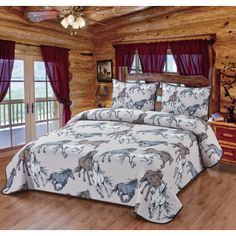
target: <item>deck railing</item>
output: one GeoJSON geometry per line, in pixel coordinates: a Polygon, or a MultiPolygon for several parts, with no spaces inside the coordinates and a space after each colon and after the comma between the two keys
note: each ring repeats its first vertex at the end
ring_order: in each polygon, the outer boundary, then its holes
{"type": "MultiPolygon", "coordinates": [[[[2,128],[7,127],[11,124],[12,126],[21,125],[25,123],[26,104],[25,105],[24,100],[18,99],[8,101],[4,101],[0,103],[0,127],[2,128]]],[[[57,101],[53,100],[44,101],[41,99],[37,99],[37,101],[35,101],[35,106],[34,111],[36,118],[35,116],[36,121],[42,121],[44,120],[58,118],[58,110],[57,101]]]]}

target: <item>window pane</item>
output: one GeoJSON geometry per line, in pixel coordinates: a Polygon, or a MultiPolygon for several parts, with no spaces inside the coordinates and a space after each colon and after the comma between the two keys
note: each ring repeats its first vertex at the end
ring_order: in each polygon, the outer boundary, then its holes
{"type": "Polygon", "coordinates": [[[173,55],[169,54],[167,56],[167,65],[166,72],[177,72],[177,69],[176,64],[174,60],[173,55]]]}
{"type": "Polygon", "coordinates": [[[5,148],[11,147],[10,134],[10,129],[9,127],[7,128],[0,128],[0,149],[5,148]]]}
{"type": "Polygon", "coordinates": [[[24,79],[24,61],[22,60],[16,60],[15,59],[12,73],[12,77],[11,80],[23,81],[24,79]]]}
{"type": "Polygon", "coordinates": [[[22,145],[20,144],[25,144],[26,140],[25,139],[25,126],[15,126],[17,127],[12,127],[12,136],[13,146],[22,145]]]}
{"type": "Polygon", "coordinates": [[[24,100],[24,82],[11,82],[10,88],[11,90],[11,100],[15,99],[19,99],[24,100]]]}
{"type": "Polygon", "coordinates": [[[34,64],[34,79],[35,81],[40,80],[46,80],[46,70],[44,64],[44,62],[35,61],[34,64]]]}
{"type": "Polygon", "coordinates": [[[38,99],[42,98],[45,99],[46,97],[46,82],[35,82],[35,98],[38,99]]]}
{"type": "Polygon", "coordinates": [[[9,106],[11,105],[7,104],[0,104],[0,126],[4,126],[9,125],[10,121],[9,123],[9,106]]]}
{"type": "Polygon", "coordinates": [[[36,137],[37,139],[42,136],[47,134],[47,122],[39,122],[41,123],[37,123],[36,126],[36,137]]]}
{"type": "Polygon", "coordinates": [[[47,118],[47,102],[45,101],[38,101],[36,102],[35,103],[35,117],[36,121],[40,121],[48,119],[47,118]]]}
{"type": "Polygon", "coordinates": [[[9,99],[9,88],[8,91],[6,95],[3,100],[4,101],[8,101],[9,99]]]}
{"type": "Polygon", "coordinates": [[[22,102],[15,102],[17,103],[12,103],[11,106],[11,120],[12,124],[20,124],[25,122],[25,104],[22,102]]]}
{"type": "Polygon", "coordinates": [[[134,57],[131,69],[135,71],[136,69],[136,56],[138,55],[134,55],[134,57]]]}
{"type": "Polygon", "coordinates": [[[59,129],[60,125],[59,124],[59,120],[52,120],[54,121],[49,121],[49,132],[51,132],[55,130],[59,129]]]}
{"type": "Polygon", "coordinates": [[[59,118],[59,103],[56,101],[48,101],[48,119],[52,119],[59,118]]]}
{"type": "Polygon", "coordinates": [[[50,98],[54,99],[55,97],[55,96],[50,83],[48,81],[48,98],[50,98]]]}

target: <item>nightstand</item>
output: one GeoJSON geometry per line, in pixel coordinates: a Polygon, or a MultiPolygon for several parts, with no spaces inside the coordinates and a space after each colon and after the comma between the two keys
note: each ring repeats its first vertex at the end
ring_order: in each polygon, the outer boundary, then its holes
{"type": "Polygon", "coordinates": [[[236,123],[232,123],[220,122],[209,120],[208,122],[211,126],[221,146],[224,153],[223,156],[222,160],[225,161],[229,162],[234,163],[236,164],[236,123]]]}

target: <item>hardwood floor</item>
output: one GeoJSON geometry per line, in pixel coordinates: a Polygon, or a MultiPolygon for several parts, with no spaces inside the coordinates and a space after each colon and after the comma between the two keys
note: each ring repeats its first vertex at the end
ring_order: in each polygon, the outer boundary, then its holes
{"type": "MultiPolygon", "coordinates": [[[[41,192],[31,191],[10,195],[6,195],[0,194],[0,229],[98,229],[132,229],[137,230],[150,229],[154,230],[171,229],[236,229],[236,165],[228,164],[222,162],[216,166],[203,172],[178,195],[183,205],[183,209],[175,219],[175,220],[167,224],[157,224],[151,223],[134,214],[132,208],[112,204],[80,199],[73,197],[54,194],[41,192]]],[[[0,159],[0,188],[2,189],[5,184],[5,168],[11,158],[5,157],[0,159]]]]}

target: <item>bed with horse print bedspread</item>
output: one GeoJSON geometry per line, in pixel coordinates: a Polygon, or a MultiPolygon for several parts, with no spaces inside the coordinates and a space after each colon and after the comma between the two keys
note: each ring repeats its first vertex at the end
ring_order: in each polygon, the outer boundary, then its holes
{"type": "Polygon", "coordinates": [[[66,126],[26,145],[13,158],[6,168],[7,180],[3,193],[8,194],[29,189],[51,192],[99,200],[126,205],[134,207],[136,213],[150,221],[158,223],[165,223],[171,221],[175,217],[182,207],[177,195],[178,192],[204,169],[213,166],[221,159],[222,151],[210,126],[204,121],[199,118],[182,115],[174,115],[170,113],[124,109],[115,109],[103,108],[85,111],[73,117],[66,126]]]}

